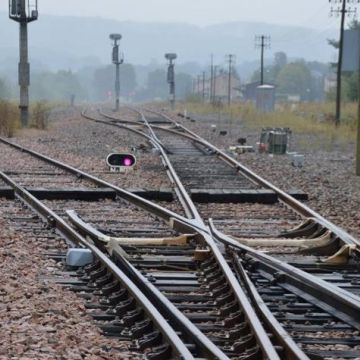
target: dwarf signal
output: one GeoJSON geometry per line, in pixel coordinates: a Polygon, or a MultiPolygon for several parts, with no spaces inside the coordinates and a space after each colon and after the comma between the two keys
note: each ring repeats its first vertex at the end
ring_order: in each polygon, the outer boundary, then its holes
{"type": "Polygon", "coordinates": [[[106,160],[107,164],[109,167],[111,172],[122,172],[128,170],[132,168],[136,165],[136,158],[135,156],[131,154],[119,153],[113,153],[109,154],[106,160]]]}

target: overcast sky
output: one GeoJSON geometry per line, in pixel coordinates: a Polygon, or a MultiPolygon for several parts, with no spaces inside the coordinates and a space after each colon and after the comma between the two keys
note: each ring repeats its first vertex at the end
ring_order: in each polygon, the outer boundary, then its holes
{"type": "MultiPolygon", "coordinates": [[[[137,21],[185,22],[203,26],[216,23],[232,21],[257,21],[280,24],[290,24],[323,29],[335,27],[339,19],[329,17],[330,7],[328,0],[210,0],[38,0],[40,15],[50,14],[61,15],[92,16],[97,16],[116,19],[122,21],[126,20],[137,21]]],[[[1,0],[0,10],[7,10],[7,0],[1,0]]]]}

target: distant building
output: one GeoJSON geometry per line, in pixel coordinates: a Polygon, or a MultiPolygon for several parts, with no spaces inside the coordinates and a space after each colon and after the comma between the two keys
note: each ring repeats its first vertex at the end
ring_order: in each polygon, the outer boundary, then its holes
{"type": "MultiPolygon", "coordinates": [[[[244,85],[242,89],[243,97],[244,100],[247,101],[251,101],[255,102],[257,98],[257,88],[261,85],[260,81],[256,81],[256,82],[249,83],[244,85]]],[[[275,85],[271,83],[267,83],[266,85],[270,85],[275,87],[275,85]]]]}
{"type": "MultiPolygon", "coordinates": [[[[214,80],[215,86],[215,95],[216,99],[221,100],[227,100],[228,96],[228,91],[229,75],[225,72],[220,72],[214,80]]],[[[202,97],[203,91],[203,84],[204,86],[205,99],[209,101],[210,97],[211,79],[207,78],[204,84],[202,77],[197,78],[199,79],[195,79],[194,86],[194,94],[198,95],[198,96],[202,97]]],[[[241,92],[241,83],[240,79],[237,74],[233,74],[231,78],[231,96],[232,100],[239,99],[241,92]]]]}
{"type": "Polygon", "coordinates": [[[337,78],[335,73],[331,73],[331,74],[325,77],[324,84],[324,91],[325,93],[329,93],[330,91],[336,87],[337,83],[337,78]]]}

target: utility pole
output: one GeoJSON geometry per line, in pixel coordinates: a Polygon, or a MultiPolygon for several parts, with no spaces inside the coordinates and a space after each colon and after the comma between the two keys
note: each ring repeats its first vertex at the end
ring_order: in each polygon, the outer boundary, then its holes
{"type": "Polygon", "coordinates": [[[27,127],[29,122],[29,97],[30,75],[30,65],[28,61],[28,31],[27,24],[38,19],[38,5],[37,0],[9,0],[9,18],[19,23],[20,24],[19,43],[19,57],[20,57],[18,74],[20,90],[20,101],[19,105],[20,113],[20,119],[22,127],[27,127]]]}
{"type": "Polygon", "coordinates": [[[341,81],[342,67],[343,49],[344,37],[345,17],[346,15],[350,16],[352,14],[356,14],[356,8],[347,8],[347,4],[354,4],[359,3],[359,0],[329,0],[330,3],[336,4],[341,3],[341,5],[336,8],[331,7],[331,15],[341,16],[340,31],[339,50],[338,54],[337,73],[337,84],[336,101],[336,105],[335,124],[337,127],[340,123],[341,113],[341,94],[342,86],[341,81]]]}
{"type": "Polygon", "coordinates": [[[206,75],[205,71],[203,71],[202,78],[202,100],[204,104],[205,102],[205,89],[206,75]]]}
{"type": "Polygon", "coordinates": [[[266,48],[270,48],[270,44],[271,40],[270,36],[261,35],[255,37],[255,47],[261,49],[261,58],[260,77],[260,84],[263,85],[264,85],[264,51],[266,48]]]}
{"type": "Polygon", "coordinates": [[[169,92],[170,96],[170,100],[171,110],[174,111],[175,109],[175,65],[173,62],[177,57],[178,56],[174,53],[169,53],[165,54],[165,57],[168,61],[168,68],[167,81],[170,87],[169,92]]]}
{"type": "Polygon", "coordinates": [[[232,67],[235,60],[235,56],[234,54],[230,54],[226,56],[227,60],[228,64],[229,62],[228,85],[228,106],[232,105],[231,104],[232,94],[232,86],[231,82],[232,78],[232,67]]]}
{"type": "Polygon", "coordinates": [[[111,34],[109,39],[113,40],[113,44],[112,61],[115,66],[116,66],[115,83],[115,111],[118,112],[120,107],[120,65],[123,64],[124,60],[123,54],[119,54],[119,43],[123,35],[119,34],[111,34]]]}
{"type": "Polygon", "coordinates": [[[217,70],[218,66],[216,64],[214,67],[214,72],[213,89],[213,102],[215,105],[216,99],[216,95],[217,91],[216,93],[217,85],[217,70]]]}
{"type": "Polygon", "coordinates": [[[357,131],[356,150],[356,175],[359,176],[360,176],[360,58],[359,56],[359,61],[358,80],[358,118],[357,131]]]}
{"type": "Polygon", "coordinates": [[[210,79],[210,93],[209,95],[210,99],[210,103],[213,103],[213,99],[214,87],[213,89],[214,83],[214,69],[213,54],[211,54],[211,64],[210,68],[211,72],[210,79]]]}
{"type": "Polygon", "coordinates": [[[200,87],[201,89],[200,85],[201,81],[201,77],[199,74],[197,77],[197,93],[200,99],[200,87]]]}

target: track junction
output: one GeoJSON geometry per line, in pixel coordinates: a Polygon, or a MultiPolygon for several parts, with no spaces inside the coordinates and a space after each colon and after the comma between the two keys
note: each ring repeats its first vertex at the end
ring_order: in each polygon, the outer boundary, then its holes
{"type": "MultiPolygon", "coordinates": [[[[360,358],[360,306],[359,241],[297,200],[249,170],[230,156],[165,114],[147,109],[127,109],[136,114],[138,120],[123,120],[104,111],[83,111],[84,120],[104,124],[114,133],[119,129],[133,134],[143,143],[162,161],[163,171],[159,176],[167,176],[171,185],[171,190],[151,194],[126,190],[96,176],[1,138],[1,145],[11,157],[20,152],[24,165],[16,170],[1,172],[2,196],[16,198],[30,208],[71,247],[84,247],[91,250],[95,259],[92,264],[78,269],[65,269],[57,281],[85,298],[87,308],[105,335],[132,342],[133,352],[150,359],[352,359],[360,358]]],[[[64,248],[49,255],[61,261],[65,258],[64,248]]]]}

